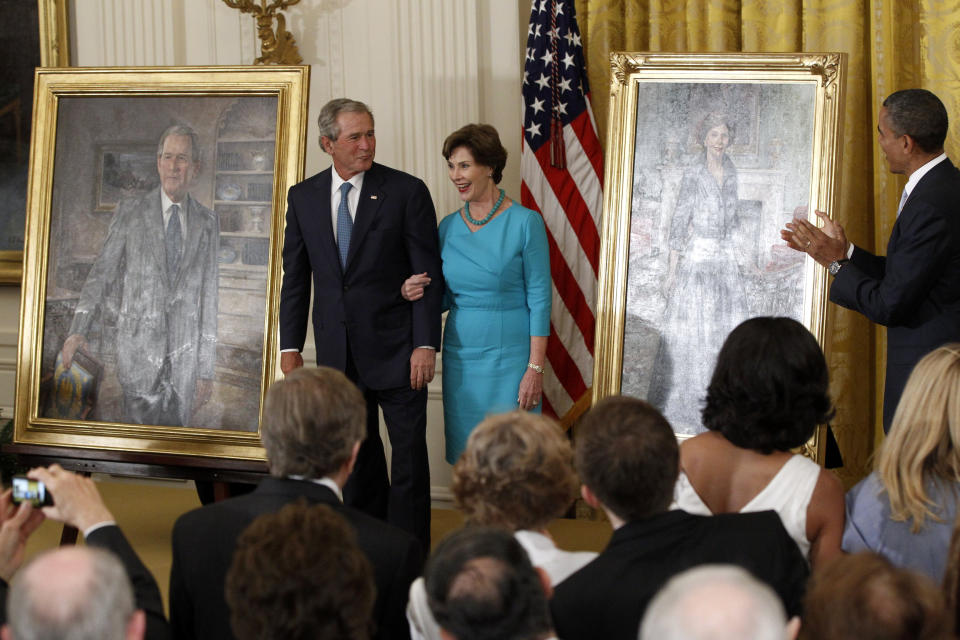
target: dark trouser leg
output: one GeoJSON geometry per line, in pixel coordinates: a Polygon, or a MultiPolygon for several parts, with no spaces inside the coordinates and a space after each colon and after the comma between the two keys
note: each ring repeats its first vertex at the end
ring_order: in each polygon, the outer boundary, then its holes
{"type": "Polygon", "coordinates": [[[430,491],[429,468],[425,436],[427,393],[425,389],[419,391],[405,387],[397,389],[381,390],[377,392],[392,447],[391,480],[387,521],[410,532],[420,540],[425,551],[430,549],[430,491]]]}
{"type": "Polygon", "coordinates": [[[379,409],[376,401],[377,393],[368,389],[363,391],[367,409],[367,426],[366,437],[359,450],[355,467],[343,490],[345,504],[354,507],[382,520],[387,520],[390,489],[383,446],[379,431],[379,409]]]}

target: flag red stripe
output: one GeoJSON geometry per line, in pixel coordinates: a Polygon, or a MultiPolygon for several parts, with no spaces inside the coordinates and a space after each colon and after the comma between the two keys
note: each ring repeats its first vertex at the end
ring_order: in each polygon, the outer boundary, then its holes
{"type": "MultiPolygon", "coordinates": [[[[569,125],[575,133],[586,153],[590,162],[593,166],[601,185],[603,181],[603,153],[597,133],[594,129],[588,113],[585,112],[571,121],[569,125]]],[[[589,103],[589,93],[587,99],[589,103]]]]}
{"type": "MultiPolygon", "coordinates": [[[[568,265],[553,236],[549,229],[547,230],[552,280],[562,300],[582,333],[589,352],[593,354],[595,319],[584,294],[568,265]]],[[[530,193],[524,182],[521,186],[521,196],[523,200],[530,193]]]]}
{"type": "Polygon", "coordinates": [[[587,388],[575,362],[570,357],[563,344],[557,336],[555,328],[551,322],[551,334],[548,339],[547,350],[547,357],[557,377],[561,382],[574,402],[586,392],[587,388]]]}
{"type": "Polygon", "coordinates": [[[599,234],[591,216],[589,208],[580,193],[575,182],[571,178],[569,172],[551,167],[549,145],[542,145],[535,155],[547,181],[561,205],[568,221],[577,236],[585,254],[590,263],[594,273],[597,274],[599,269],[599,234]]]}

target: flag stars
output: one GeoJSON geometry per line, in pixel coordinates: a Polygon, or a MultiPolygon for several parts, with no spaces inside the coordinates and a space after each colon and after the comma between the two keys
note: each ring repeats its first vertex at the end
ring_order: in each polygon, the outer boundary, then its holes
{"type": "Polygon", "coordinates": [[[534,99],[530,106],[533,110],[535,114],[539,113],[544,110],[543,103],[544,105],[544,100],[538,99],[534,99]]]}
{"type": "Polygon", "coordinates": [[[567,114],[566,109],[566,102],[559,102],[554,110],[556,114],[563,116],[567,114]]]}
{"type": "Polygon", "coordinates": [[[559,81],[559,88],[561,92],[572,91],[571,84],[571,79],[564,78],[559,81]]]}
{"type": "Polygon", "coordinates": [[[540,86],[541,90],[548,88],[550,82],[549,77],[542,73],[540,79],[536,80],[535,83],[540,86]]]}
{"type": "Polygon", "coordinates": [[[547,4],[547,0],[540,0],[540,3],[538,8],[538,12],[542,12],[546,11],[547,4]]]}
{"type": "Polygon", "coordinates": [[[541,35],[542,25],[538,23],[535,27],[534,38],[538,38],[542,36],[541,35]]]}
{"type": "Polygon", "coordinates": [[[526,130],[528,135],[532,138],[541,135],[540,130],[540,124],[536,123],[532,123],[526,130]]]}
{"type": "Polygon", "coordinates": [[[553,61],[553,54],[550,50],[545,51],[543,56],[540,57],[541,60],[543,60],[545,66],[549,66],[553,61]]]}
{"type": "Polygon", "coordinates": [[[568,69],[575,64],[574,58],[568,51],[564,56],[562,62],[565,69],[568,69]]]}

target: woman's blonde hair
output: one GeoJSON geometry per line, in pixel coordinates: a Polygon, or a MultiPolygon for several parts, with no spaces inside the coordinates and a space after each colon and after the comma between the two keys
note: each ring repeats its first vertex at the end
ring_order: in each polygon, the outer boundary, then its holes
{"type": "Polygon", "coordinates": [[[470,435],[465,450],[453,469],[452,489],[456,506],[463,512],[468,524],[503,527],[512,531],[541,529],[568,509],[576,496],[579,485],[573,466],[572,448],[558,425],[550,419],[534,414],[516,411],[489,417],[480,423],[470,435]]]}
{"type": "Polygon", "coordinates": [[[938,505],[927,493],[927,481],[940,480],[952,484],[960,479],[960,375],[960,342],[940,347],[922,358],[911,373],[894,416],[890,432],[880,449],[875,468],[889,497],[892,519],[899,521],[912,520],[912,530],[916,532],[923,528],[926,517],[942,522],[937,513],[938,505]]]}

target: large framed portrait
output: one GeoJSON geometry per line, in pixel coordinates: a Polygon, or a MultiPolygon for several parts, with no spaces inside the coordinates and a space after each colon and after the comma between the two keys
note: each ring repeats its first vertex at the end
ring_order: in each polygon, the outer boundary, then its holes
{"type": "Polygon", "coordinates": [[[172,68],[37,70],[37,97],[31,158],[18,361],[14,442],[125,451],[140,451],[262,460],[259,433],[266,387],[277,376],[277,321],[285,195],[303,177],[308,87],[308,67],[194,67],[172,68]]]}
{"type": "Polygon", "coordinates": [[[619,392],[646,399],[663,412],[681,438],[702,432],[700,411],[716,356],[728,333],[745,318],[762,315],[788,316],[802,322],[823,344],[826,274],[815,262],[785,246],[778,233],[793,216],[833,210],[837,193],[845,58],[843,54],[684,54],[612,53],[613,78],[600,269],[594,399],[619,392]]]}
{"type": "Polygon", "coordinates": [[[67,30],[67,0],[0,0],[0,15],[4,16],[0,31],[0,154],[0,284],[20,285],[21,281],[24,241],[34,70],[38,66],[54,66],[65,67],[70,64],[67,30]]]}

